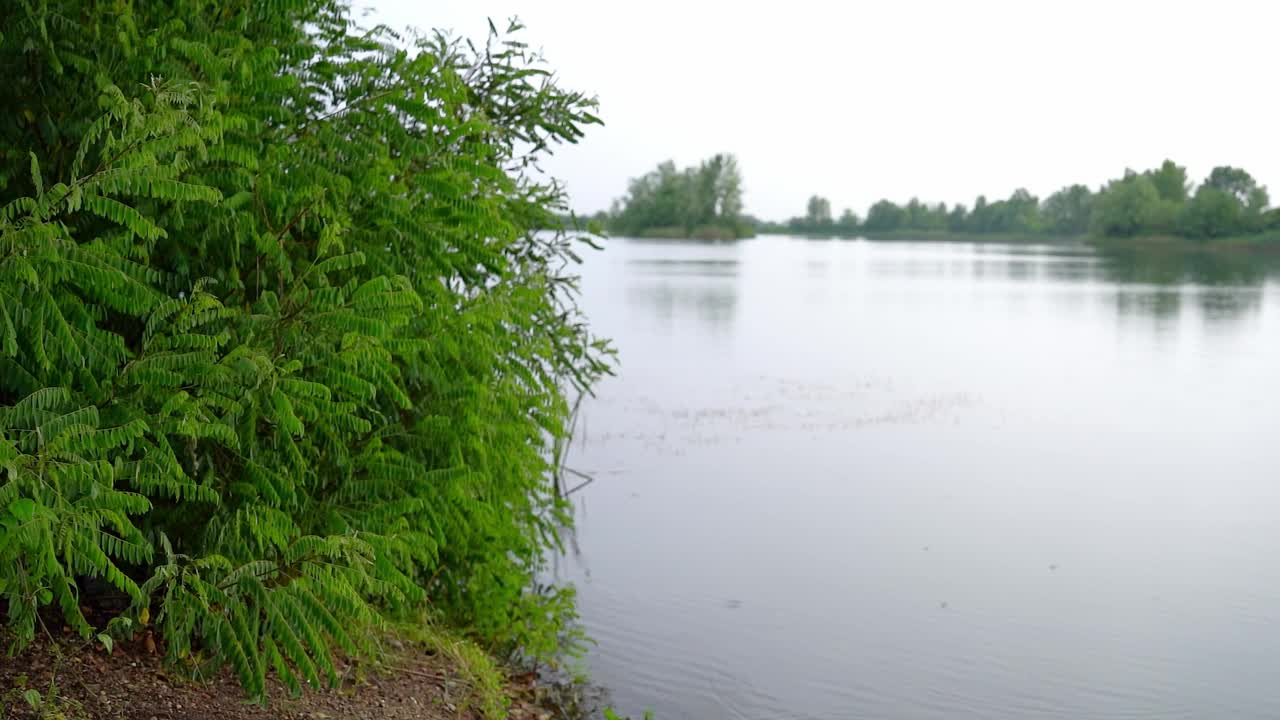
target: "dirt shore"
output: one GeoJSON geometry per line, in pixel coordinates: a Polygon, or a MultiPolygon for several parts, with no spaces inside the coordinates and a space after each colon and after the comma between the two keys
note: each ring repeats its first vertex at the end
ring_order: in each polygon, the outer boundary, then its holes
{"type": "MultiPolygon", "coordinates": [[[[481,720],[483,699],[457,664],[441,653],[418,647],[395,648],[378,668],[351,662],[340,667],[343,682],[339,688],[305,692],[300,698],[290,698],[281,684],[271,681],[269,705],[250,704],[234,678],[226,671],[207,681],[196,681],[166,666],[145,639],[116,646],[110,655],[99,645],[40,642],[16,657],[0,656],[0,719],[79,720],[313,720],[370,719],[481,720]]],[[[542,693],[531,676],[510,678],[504,691],[507,705],[504,716],[517,720],[546,720],[552,717],[542,693]]]]}

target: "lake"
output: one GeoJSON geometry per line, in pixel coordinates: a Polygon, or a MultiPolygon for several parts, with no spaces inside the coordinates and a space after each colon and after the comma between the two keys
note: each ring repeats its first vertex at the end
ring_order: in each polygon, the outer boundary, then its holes
{"type": "Polygon", "coordinates": [[[577,584],[584,627],[596,641],[586,660],[592,679],[610,688],[615,706],[637,717],[648,707],[658,718],[1277,718],[1280,700],[1274,681],[1280,650],[1280,293],[1274,269],[1255,258],[1105,256],[1086,246],[833,241],[764,237],[731,245],[612,240],[583,267],[583,304],[598,332],[615,340],[621,365],[583,407],[568,465],[596,479],[575,494],[577,552],[557,561],[557,575],[577,584]]]}

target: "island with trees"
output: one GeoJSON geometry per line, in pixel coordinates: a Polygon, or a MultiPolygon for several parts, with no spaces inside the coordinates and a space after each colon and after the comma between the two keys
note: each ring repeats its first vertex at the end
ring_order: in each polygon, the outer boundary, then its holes
{"type": "Polygon", "coordinates": [[[1185,168],[1168,159],[1158,168],[1140,172],[1130,170],[1095,191],[1082,184],[1069,185],[1042,199],[1023,189],[1015,190],[1007,199],[991,201],[980,195],[971,206],[924,203],[915,197],[901,205],[886,199],[871,205],[864,219],[848,208],[835,218],[828,199],[815,195],[808,200],[805,215],[780,223],[759,223],[756,231],[765,234],[793,234],[846,237],[976,240],[1040,240],[1052,238],[1088,238],[1097,242],[1182,242],[1229,247],[1280,243],[1280,210],[1271,208],[1268,192],[1245,170],[1228,166],[1215,167],[1199,186],[1189,181],[1185,168]]]}
{"type": "Polygon", "coordinates": [[[675,239],[728,240],[748,237],[754,234],[753,223],[743,215],[742,178],[736,158],[731,154],[717,154],[695,166],[678,169],[673,161],[662,162],[653,171],[630,181],[626,195],[614,202],[609,212],[596,214],[595,220],[615,234],[636,237],[675,239]]]}

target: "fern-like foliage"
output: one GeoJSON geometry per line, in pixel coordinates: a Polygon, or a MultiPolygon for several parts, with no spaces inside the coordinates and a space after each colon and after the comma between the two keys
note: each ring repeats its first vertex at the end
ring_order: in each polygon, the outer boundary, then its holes
{"type": "Polygon", "coordinates": [[[572,609],[562,595],[533,592],[531,581],[568,517],[550,479],[549,447],[566,432],[566,389],[584,390],[608,369],[609,347],[591,335],[573,303],[576,236],[553,227],[565,193],[536,171],[538,159],[594,122],[594,100],[560,88],[510,28],[479,48],[438,35],[402,37],[384,28],[363,29],[333,0],[135,3],[44,0],[11,7],[0,41],[0,61],[19,72],[0,101],[0,586],[17,648],[33,639],[46,605],[86,637],[94,631],[81,613],[81,587],[109,587],[131,606],[121,625],[154,621],[174,663],[230,663],[251,695],[262,696],[268,672],[295,689],[336,681],[335,655],[370,652],[368,629],[431,610],[499,648],[549,655],[572,609]]]}

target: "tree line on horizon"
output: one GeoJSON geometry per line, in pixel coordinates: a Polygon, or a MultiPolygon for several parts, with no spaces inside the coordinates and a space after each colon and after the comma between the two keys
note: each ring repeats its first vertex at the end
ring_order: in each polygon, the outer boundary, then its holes
{"type": "Polygon", "coordinates": [[[1113,238],[1171,236],[1203,241],[1256,234],[1280,228],[1280,210],[1271,209],[1268,192],[1245,170],[1228,166],[1217,166],[1199,186],[1189,181],[1185,167],[1167,159],[1159,168],[1138,172],[1131,170],[1094,191],[1082,184],[1067,185],[1042,200],[1021,187],[1006,199],[991,201],[980,194],[971,208],[963,204],[925,203],[914,197],[902,206],[884,198],[871,206],[864,218],[848,208],[835,218],[828,199],[815,195],[809,198],[805,214],[782,223],[759,223],[759,232],[836,235],[889,234],[905,231],[975,235],[989,234],[1067,236],[1090,235],[1113,238]]]}

